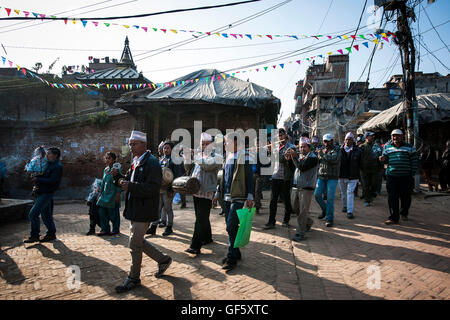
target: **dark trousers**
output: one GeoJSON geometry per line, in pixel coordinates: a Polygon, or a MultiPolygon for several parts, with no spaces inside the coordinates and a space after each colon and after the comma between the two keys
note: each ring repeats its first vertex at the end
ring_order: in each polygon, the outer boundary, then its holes
{"type": "Polygon", "coordinates": [[[389,219],[398,222],[400,217],[400,215],[407,216],[411,203],[411,195],[414,185],[414,181],[413,177],[409,176],[399,177],[395,177],[387,175],[386,178],[386,186],[388,194],[388,203],[389,207],[390,215],[389,219]],[[401,207],[399,207],[399,200],[401,203],[401,207]]]}
{"type": "Polygon", "coordinates": [[[182,207],[186,207],[186,195],[184,194],[180,194],[181,201],[181,205],[182,207]]]}
{"type": "Polygon", "coordinates": [[[262,193],[263,189],[264,177],[258,174],[254,174],[254,186],[255,194],[254,198],[255,202],[255,207],[256,209],[260,209],[261,207],[261,199],[263,198],[263,194],[262,193]]]}
{"type": "Polygon", "coordinates": [[[195,220],[194,232],[191,244],[191,248],[196,249],[200,249],[203,243],[211,240],[212,236],[211,227],[209,218],[212,205],[212,200],[204,198],[199,198],[194,196],[194,206],[196,221],[195,220]]]}
{"type": "Polygon", "coordinates": [[[361,182],[362,186],[362,195],[365,202],[372,202],[375,197],[376,197],[378,189],[379,178],[378,173],[377,171],[371,172],[364,171],[360,171],[361,182]]]}
{"type": "Polygon", "coordinates": [[[269,220],[268,223],[271,224],[275,224],[276,220],[277,206],[278,199],[281,193],[283,195],[283,199],[285,207],[285,213],[283,221],[284,222],[288,223],[290,219],[290,216],[292,212],[290,193],[292,185],[292,181],[289,180],[287,181],[279,179],[272,179],[271,193],[270,210],[269,220]]]}
{"type": "Polygon", "coordinates": [[[100,226],[99,208],[96,204],[96,201],[92,201],[89,205],[89,209],[90,227],[89,231],[95,231],[95,228],[98,224],[99,228],[100,226]]]}
{"type": "Polygon", "coordinates": [[[29,213],[29,217],[31,228],[30,237],[38,238],[40,234],[40,216],[41,216],[45,226],[47,227],[47,235],[51,236],[55,235],[56,231],[55,224],[53,218],[53,209],[54,205],[53,200],[53,193],[45,193],[43,194],[39,194],[32,208],[29,213]]]}
{"type": "Polygon", "coordinates": [[[245,203],[237,202],[232,202],[228,210],[225,214],[226,220],[226,229],[228,233],[229,238],[228,245],[228,250],[227,257],[230,262],[235,263],[241,258],[241,253],[239,248],[234,248],[235,241],[239,227],[239,219],[237,214],[237,210],[242,209],[245,203]]]}
{"type": "Polygon", "coordinates": [[[442,167],[439,173],[439,177],[441,188],[442,190],[446,190],[450,188],[450,168],[445,166],[443,167],[442,167]]]}

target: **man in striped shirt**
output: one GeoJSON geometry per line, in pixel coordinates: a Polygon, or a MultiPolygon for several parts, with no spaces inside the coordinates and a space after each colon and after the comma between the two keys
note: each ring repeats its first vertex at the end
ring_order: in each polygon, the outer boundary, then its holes
{"type": "Polygon", "coordinates": [[[411,203],[411,195],[414,185],[414,176],[418,167],[418,157],[415,147],[403,141],[403,132],[398,129],[394,129],[391,134],[392,142],[388,143],[379,159],[383,162],[387,164],[386,175],[386,186],[388,194],[388,202],[390,214],[389,219],[384,223],[388,225],[398,224],[400,215],[404,221],[408,221],[408,213],[411,203]],[[399,199],[401,203],[401,207],[399,210],[399,199]]]}

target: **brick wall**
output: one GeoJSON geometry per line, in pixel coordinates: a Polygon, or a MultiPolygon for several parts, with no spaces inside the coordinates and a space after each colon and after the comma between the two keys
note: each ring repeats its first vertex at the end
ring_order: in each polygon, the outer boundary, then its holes
{"type": "Polygon", "coordinates": [[[130,162],[130,155],[122,154],[122,147],[126,145],[126,141],[135,125],[135,119],[127,113],[122,113],[108,118],[108,122],[102,127],[93,126],[90,121],[44,125],[34,122],[1,121],[0,130],[0,148],[1,160],[6,163],[10,196],[17,197],[28,197],[31,190],[30,182],[23,170],[26,161],[30,160],[33,150],[40,145],[47,147],[54,146],[60,148],[63,167],[63,177],[60,190],[54,195],[61,198],[80,199],[87,196],[89,186],[95,177],[101,178],[104,166],[103,155],[108,151],[114,151],[119,157],[118,159],[124,169],[128,169],[130,162]]]}

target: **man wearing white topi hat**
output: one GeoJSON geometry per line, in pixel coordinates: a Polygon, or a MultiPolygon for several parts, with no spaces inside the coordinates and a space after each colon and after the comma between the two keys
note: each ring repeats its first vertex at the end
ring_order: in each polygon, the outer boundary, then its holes
{"type": "Polygon", "coordinates": [[[339,182],[341,192],[342,208],[342,212],[347,213],[347,218],[352,219],[354,218],[354,191],[358,182],[360,175],[361,149],[355,144],[355,136],[350,132],[346,134],[344,144],[340,150],[340,159],[339,182]]]}
{"type": "Polygon", "coordinates": [[[162,181],[162,171],[158,161],[147,149],[147,141],[145,133],[138,131],[132,131],[129,141],[129,146],[134,157],[132,166],[119,182],[123,190],[126,191],[126,197],[125,208],[123,214],[126,219],[130,220],[130,233],[129,246],[131,250],[132,261],[129,275],[122,285],[116,287],[116,291],[119,293],[130,290],[140,285],[140,275],[143,252],[158,263],[158,272],[154,275],[157,277],[161,276],[171,264],[172,260],[168,255],[164,254],[144,238],[144,236],[149,227],[150,223],[159,219],[159,209],[160,189],[162,181]]]}
{"type": "Polygon", "coordinates": [[[212,206],[212,202],[217,186],[217,174],[223,163],[223,157],[213,151],[211,154],[207,154],[206,149],[213,141],[213,137],[204,131],[201,135],[201,151],[194,155],[193,164],[194,162],[194,167],[191,176],[197,178],[200,183],[200,189],[198,193],[193,195],[195,215],[196,218],[194,228],[194,232],[192,238],[190,247],[184,251],[192,254],[199,255],[202,246],[213,242],[210,221],[210,211],[212,206]]]}
{"type": "Polygon", "coordinates": [[[334,222],[334,203],[335,191],[337,186],[340,167],[340,147],[334,145],[334,138],[332,134],[325,134],[323,137],[325,148],[318,151],[317,154],[319,161],[319,169],[317,182],[314,195],[317,202],[321,208],[322,212],[318,217],[320,219],[326,218],[326,227],[332,227],[334,222]],[[325,190],[327,194],[327,202],[325,203],[322,195],[325,190]]]}
{"type": "Polygon", "coordinates": [[[418,168],[418,157],[416,149],[414,146],[403,141],[403,133],[400,129],[396,129],[391,132],[392,142],[387,144],[382,154],[378,159],[387,165],[386,172],[386,188],[388,193],[389,217],[385,222],[386,225],[399,224],[400,215],[404,221],[408,221],[408,215],[411,202],[411,196],[414,186],[414,176],[418,168]],[[398,205],[400,201],[401,206],[398,205]]]}

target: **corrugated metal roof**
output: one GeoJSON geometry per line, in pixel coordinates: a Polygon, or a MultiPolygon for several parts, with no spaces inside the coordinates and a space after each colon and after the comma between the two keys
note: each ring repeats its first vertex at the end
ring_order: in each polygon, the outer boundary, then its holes
{"type": "MultiPolygon", "coordinates": [[[[134,69],[130,67],[124,68],[118,67],[116,68],[106,69],[91,74],[87,74],[82,76],[77,79],[82,80],[108,80],[129,79],[139,79],[142,75],[134,69]]],[[[149,81],[144,78],[144,81],[149,81]]]]}

